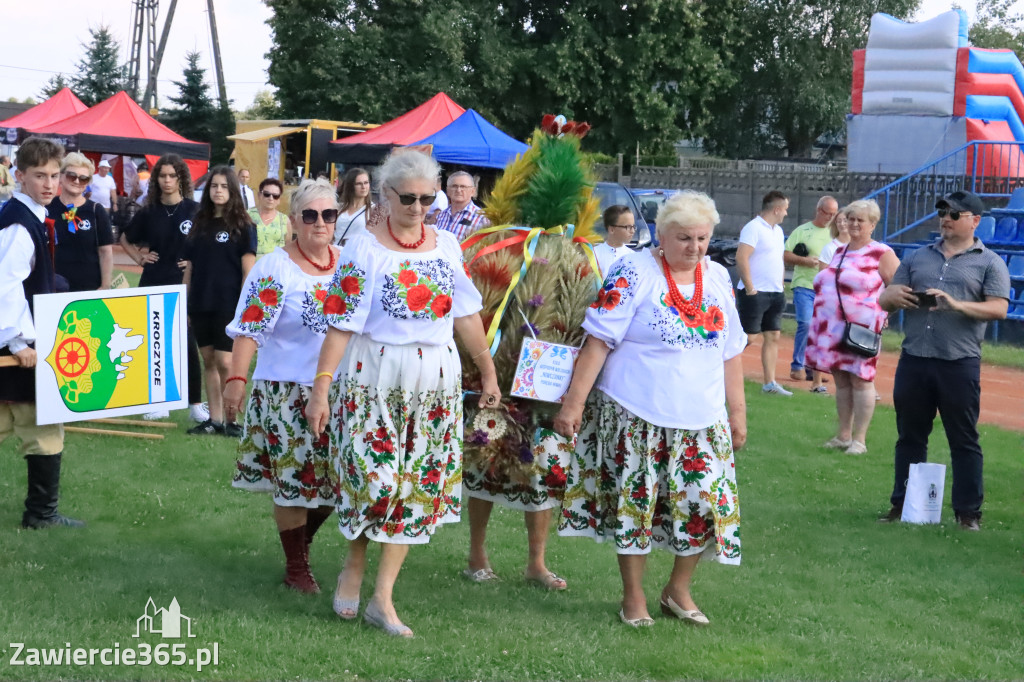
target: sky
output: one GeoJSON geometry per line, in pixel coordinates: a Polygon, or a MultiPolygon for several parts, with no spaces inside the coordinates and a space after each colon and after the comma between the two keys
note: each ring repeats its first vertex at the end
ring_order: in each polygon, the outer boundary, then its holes
{"type": "MultiPolygon", "coordinates": [[[[0,58],[0,99],[34,97],[38,100],[40,91],[50,77],[59,72],[72,75],[83,54],[82,43],[89,40],[88,29],[106,25],[111,29],[121,45],[125,61],[129,52],[134,0],[1,0],[5,49],[0,58]]],[[[248,107],[259,90],[268,88],[266,52],[270,49],[270,32],[266,22],[271,12],[261,0],[214,0],[228,95],[237,111],[248,107]]],[[[171,81],[180,80],[186,52],[193,50],[201,51],[201,64],[206,67],[212,95],[216,93],[206,0],[178,0],[158,83],[158,93],[161,98],[178,93],[171,81]]],[[[952,8],[953,0],[923,0],[918,19],[925,19],[952,8]]],[[[171,0],[159,0],[160,10],[157,26],[157,41],[171,0]]],[[[975,0],[960,0],[956,3],[964,8],[973,20],[976,7],[975,0]]],[[[1014,4],[1024,14],[1024,0],[1014,4]]]]}

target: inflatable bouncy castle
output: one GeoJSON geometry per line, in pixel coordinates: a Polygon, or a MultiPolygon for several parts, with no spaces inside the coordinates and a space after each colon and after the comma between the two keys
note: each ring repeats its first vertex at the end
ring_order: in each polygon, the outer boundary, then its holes
{"type": "MultiPolygon", "coordinates": [[[[848,117],[848,169],[853,172],[909,173],[973,141],[986,142],[1024,142],[1024,68],[1013,51],[969,47],[967,16],[962,10],[953,10],[914,25],[881,13],[873,15],[866,49],[855,51],[851,113],[848,117]]],[[[1024,176],[1024,157],[1018,144],[986,145],[949,159],[950,168],[938,172],[1012,176],[1024,176]]]]}

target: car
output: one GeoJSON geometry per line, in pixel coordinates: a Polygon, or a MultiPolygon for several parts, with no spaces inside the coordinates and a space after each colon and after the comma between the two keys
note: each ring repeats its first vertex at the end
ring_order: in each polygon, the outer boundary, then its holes
{"type": "Polygon", "coordinates": [[[633,240],[627,245],[635,251],[648,246],[652,243],[652,232],[643,216],[635,199],[622,184],[611,182],[597,182],[593,194],[598,197],[600,201],[599,210],[600,214],[594,226],[594,232],[604,238],[607,234],[603,221],[603,212],[609,207],[615,205],[624,205],[630,207],[634,216],[636,227],[633,240]]]}
{"type": "Polygon", "coordinates": [[[656,245],[656,223],[657,215],[661,208],[668,199],[679,192],[681,190],[667,189],[657,189],[633,188],[628,190],[639,204],[641,214],[647,223],[651,231],[654,242],[656,245]]]}
{"type": "Polygon", "coordinates": [[[738,270],[736,266],[736,254],[739,243],[738,239],[720,238],[712,238],[709,243],[707,254],[711,260],[720,264],[727,269],[734,286],[738,283],[739,279],[738,270]]]}

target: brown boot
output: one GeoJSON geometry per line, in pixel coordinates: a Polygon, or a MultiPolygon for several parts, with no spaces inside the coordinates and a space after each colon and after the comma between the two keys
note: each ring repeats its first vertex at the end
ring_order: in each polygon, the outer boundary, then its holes
{"type": "Polygon", "coordinates": [[[334,507],[327,507],[323,506],[308,510],[305,529],[305,540],[307,547],[312,544],[313,538],[324,522],[330,517],[334,510],[334,507]]]}
{"type": "Polygon", "coordinates": [[[310,570],[308,559],[308,546],[306,540],[306,526],[300,526],[279,532],[281,542],[286,558],[286,572],[283,582],[291,588],[307,594],[316,594],[320,593],[320,588],[310,570]]]}

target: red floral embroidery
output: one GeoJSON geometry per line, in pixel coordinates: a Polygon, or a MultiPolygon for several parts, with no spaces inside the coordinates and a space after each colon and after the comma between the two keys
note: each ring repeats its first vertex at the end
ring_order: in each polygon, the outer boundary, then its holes
{"type": "Polygon", "coordinates": [[[360,285],[358,279],[352,275],[344,277],[341,281],[341,288],[344,293],[351,296],[360,293],[360,285]]]}
{"type": "Polygon", "coordinates": [[[332,315],[343,315],[347,310],[347,306],[344,300],[339,295],[330,295],[325,298],[323,309],[325,314],[332,315]]]}
{"type": "Polygon", "coordinates": [[[241,320],[242,323],[253,323],[261,321],[263,318],[263,309],[258,305],[253,304],[246,308],[242,315],[241,320]]]}
{"type": "Polygon", "coordinates": [[[407,287],[411,286],[417,282],[418,278],[415,272],[409,269],[402,269],[397,278],[398,282],[407,287]]]}
{"type": "Polygon", "coordinates": [[[723,312],[720,308],[713,306],[706,311],[704,318],[704,327],[706,331],[722,331],[725,326],[725,317],[723,312]]]}
{"type": "Polygon", "coordinates": [[[450,312],[452,305],[452,298],[444,294],[438,294],[430,304],[431,311],[439,318],[443,317],[450,312]]]}
{"type": "Polygon", "coordinates": [[[414,312],[424,309],[432,297],[432,293],[427,286],[420,284],[409,289],[406,296],[406,302],[409,309],[414,312]]]}
{"type": "Polygon", "coordinates": [[[263,288],[259,293],[259,298],[262,303],[267,306],[274,306],[278,305],[278,293],[274,288],[263,288]]]}

